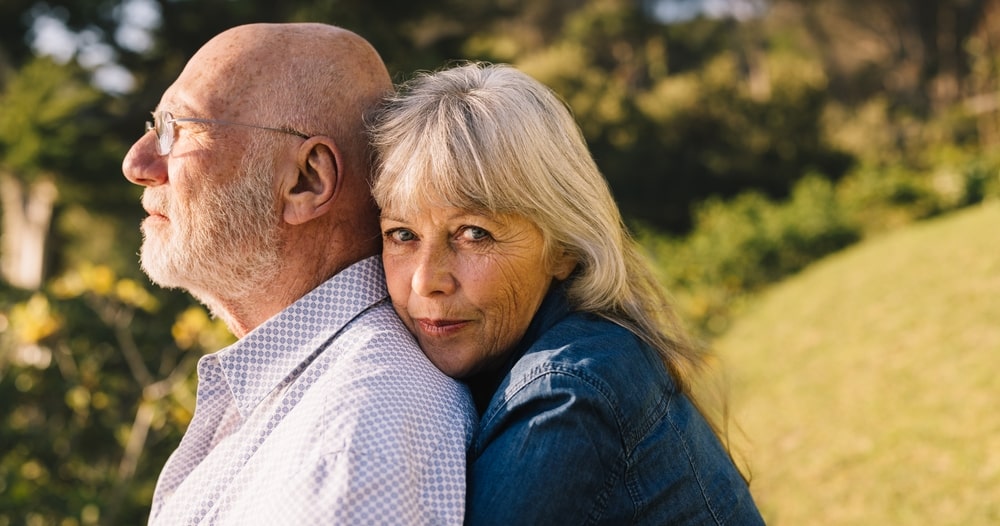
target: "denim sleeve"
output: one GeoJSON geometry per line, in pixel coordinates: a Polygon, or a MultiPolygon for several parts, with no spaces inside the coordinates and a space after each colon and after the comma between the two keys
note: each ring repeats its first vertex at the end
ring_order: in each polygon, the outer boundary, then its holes
{"type": "Polygon", "coordinates": [[[624,473],[623,450],[618,418],[601,382],[580,372],[555,368],[540,373],[518,389],[508,389],[505,404],[492,408],[484,416],[470,462],[466,523],[474,525],[547,524],[584,524],[595,515],[600,515],[612,488],[624,473]]]}

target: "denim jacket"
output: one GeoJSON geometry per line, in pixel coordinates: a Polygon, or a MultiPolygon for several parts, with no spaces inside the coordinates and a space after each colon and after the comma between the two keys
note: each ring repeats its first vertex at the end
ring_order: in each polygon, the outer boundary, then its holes
{"type": "Polygon", "coordinates": [[[624,328],[590,315],[570,311],[560,287],[549,293],[510,362],[498,372],[470,380],[482,418],[470,454],[466,524],[535,524],[759,525],[764,524],[744,481],[710,427],[684,394],[679,392],[655,351],[624,328]]]}

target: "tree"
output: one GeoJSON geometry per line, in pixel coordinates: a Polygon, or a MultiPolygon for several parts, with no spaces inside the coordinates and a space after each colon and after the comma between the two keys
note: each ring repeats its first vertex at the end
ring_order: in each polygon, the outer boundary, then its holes
{"type": "Polygon", "coordinates": [[[774,0],[774,9],[786,17],[786,23],[798,21],[809,31],[802,42],[811,46],[822,59],[834,82],[832,86],[842,96],[866,97],[876,92],[887,91],[900,101],[912,106],[919,113],[945,108],[969,93],[968,81],[974,57],[967,45],[972,37],[984,30],[990,8],[995,9],[996,0],[939,0],[916,2],[893,0],[874,2],[859,0],[774,0]]]}
{"type": "Polygon", "coordinates": [[[826,102],[826,79],[823,72],[812,66],[806,58],[770,49],[764,28],[730,19],[699,18],[684,23],[666,24],[654,18],[642,4],[626,0],[597,0],[590,2],[552,3],[563,8],[557,23],[543,31],[521,18],[507,20],[469,40],[470,54],[512,62],[562,94],[574,113],[627,218],[681,234],[691,227],[692,205],[713,196],[732,196],[747,190],[758,190],[774,197],[785,197],[798,179],[812,171],[836,180],[850,166],[851,158],[828,144],[823,133],[821,116],[826,102]]]}
{"type": "Polygon", "coordinates": [[[59,66],[48,58],[40,58],[26,64],[7,84],[0,98],[0,196],[3,206],[3,249],[0,253],[3,277],[12,285],[28,289],[38,289],[42,284],[45,248],[53,209],[58,193],[57,182],[68,178],[78,157],[77,146],[86,135],[86,116],[93,112],[100,97],[97,91],[79,79],[72,67],[59,66]]]}

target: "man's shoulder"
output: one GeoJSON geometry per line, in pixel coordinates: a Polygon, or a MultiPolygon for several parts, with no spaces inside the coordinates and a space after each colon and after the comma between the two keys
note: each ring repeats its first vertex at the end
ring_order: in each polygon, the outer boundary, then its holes
{"type": "Polygon", "coordinates": [[[467,386],[449,377],[433,366],[420,349],[415,340],[396,315],[387,301],[368,310],[346,327],[330,344],[335,356],[327,373],[331,386],[351,391],[356,404],[377,403],[391,405],[390,412],[403,413],[418,411],[440,414],[460,419],[473,412],[467,386]]]}

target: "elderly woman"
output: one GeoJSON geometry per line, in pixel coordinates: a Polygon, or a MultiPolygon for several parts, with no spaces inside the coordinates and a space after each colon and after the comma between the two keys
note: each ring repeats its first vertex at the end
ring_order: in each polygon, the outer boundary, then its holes
{"type": "Polygon", "coordinates": [[[702,359],[683,335],[665,296],[625,229],[619,211],[569,111],[549,89],[509,66],[469,64],[412,79],[375,117],[372,128],[378,163],[373,195],[382,210],[383,260],[393,306],[432,362],[444,372],[469,383],[482,417],[471,453],[466,518],[469,524],[763,524],[744,480],[724,446],[692,400],[689,382],[702,359]]]}

